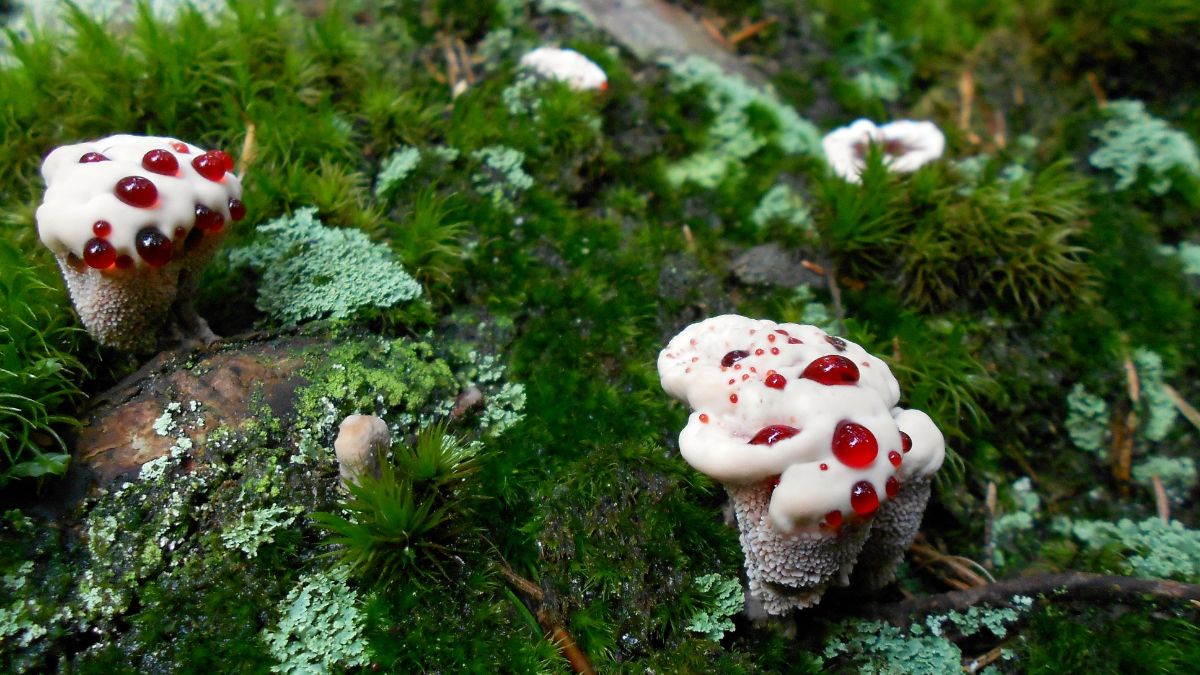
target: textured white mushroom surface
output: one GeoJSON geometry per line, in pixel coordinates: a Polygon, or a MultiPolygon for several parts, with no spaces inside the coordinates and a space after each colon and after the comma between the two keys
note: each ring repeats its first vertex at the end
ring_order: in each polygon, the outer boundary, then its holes
{"type": "Polygon", "coordinates": [[[550,47],[540,47],[524,55],[520,62],[520,66],[531,70],[543,77],[564,82],[576,90],[604,90],[608,86],[606,73],[595,63],[580,53],[573,50],[550,47]]]}
{"type": "Polygon", "coordinates": [[[917,531],[929,493],[930,479],[944,460],[944,437],[925,413],[899,408],[900,387],[885,363],[855,344],[814,327],[725,314],[691,325],[674,338],[659,355],[658,367],[663,389],[693,408],[679,439],[681,454],[694,468],[722,482],[731,496],[739,527],[751,593],[770,614],[815,605],[829,585],[846,585],[858,563],[870,589],[886,583],[917,531]]]}
{"type": "Polygon", "coordinates": [[[242,186],[237,176],[227,171],[219,182],[203,177],[193,165],[193,160],[205,154],[205,150],[173,138],[127,135],[123,134],[57,148],[48,155],[42,164],[42,174],[47,186],[44,199],[36,214],[39,234],[43,243],[57,255],[83,258],[85,247],[95,236],[94,224],[103,220],[112,227],[105,239],[115,248],[117,256],[127,255],[137,267],[149,265],[137,252],[135,238],[144,227],[153,227],[167,239],[180,243],[180,239],[190,233],[196,221],[196,206],[201,205],[221,215],[227,224],[233,220],[229,203],[242,197],[242,186]],[[134,206],[119,199],[114,190],[118,182],[127,177],[141,177],[153,184],[158,194],[155,203],[148,207],[134,206]],[[164,151],[175,157],[178,167],[177,175],[164,175],[147,170],[142,163],[149,151],[164,151]],[[104,161],[80,162],[89,152],[104,156],[104,161]]]}
{"type": "Polygon", "coordinates": [[[883,153],[883,161],[889,170],[902,173],[912,172],[924,165],[941,157],[945,148],[945,136],[936,125],[927,121],[899,120],[878,127],[870,120],[860,119],[847,126],[836,129],[825,136],[822,141],[827,161],[837,175],[851,182],[859,182],[871,144],[878,145],[883,153]]]}

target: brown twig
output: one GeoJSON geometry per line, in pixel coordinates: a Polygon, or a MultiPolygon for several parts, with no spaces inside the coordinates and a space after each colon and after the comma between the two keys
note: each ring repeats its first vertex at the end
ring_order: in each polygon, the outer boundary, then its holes
{"type": "Polygon", "coordinates": [[[714,24],[708,17],[701,17],[699,20],[700,24],[708,35],[722,46],[728,46],[727,41],[719,27],[714,24]]]}
{"type": "Polygon", "coordinates": [[[246,134],[244,138],[237,168],[237,172],[244,182],[247,171],[254,163],[257,158],[256,125],[253,122],[247,121],[246,134]]]}
{"type": "Polygon", "coordinates": [[[1153,474],[1152,480],[1155,496],[1157,514],[1165,524],[1170,522],[1170,510],[1169,501],[1162,480],[1158,474],[1153,474]]]}
{"type": "Polygon", "coordinates": [[[769,18],[753,23],[739,30],[727,39],[728,43],[735,45],[756,35],[768,27],[776,23],[777,17],[769,17],[769,18]]]}
{"type": "Polygon", "coordinates": [[[555,611],[544,604],[545,595],[537,585],[515,573],[505,562],[499,562],[496,567],[511,585],[534,605],[533,612],[539,624],[550,640],[560,651],[575,673],[586,675],[596,675],[597,672],[587,656],[574,640],[555,611]]]}
{"type": "Polygon", "coordinates": [[[1103,109],[1108,106],[1108,99],[1094,72],[1088,71],[1085,76],[1087,82],[1099,107],[1103,109]]]}
{"type": "Polygon", "coordinates": [[[800,264],[806,269],[820,276],[826,276],[826,271],[824,267],[814,262],[807,260],[802,260],[800,264]]]}
{"type": "Polygon", "coordinates": [[[1003,653],[1003,646],[997,646],[980,657],[973,659],[963,667],[964,672],[971,673],[979,672],[999,659],[1003,653]]]}
{"type": "Polygon", "coordinates": [[[997,488],[994,481],[989,481],[986,490],[985,505],[986,513],[984,529],[983,567],[990,572],[993,568],[994,546],[994,530],[995,514],[997,506],[997,488]]]}
{"type": "Polygon", "coordinates": [[[1015,595],[1035,596],[1044,595],[1048,598],[1100,602],[1135,602],[1147,597],[1165,601],[1180,600],[1200,602],[1200,585],[1169,581],[1077,572],[1034,575],[1002,580],[988,585],[954,591],[893,603],[867,603],[851,609],[846,613],[861,618],[884,621],[902,627],[909,625],[913,619],[930,614],[966,609],[974,605],[1006,603],[1015,595]]]}
{"type": "Polygon", "coordinates": [[[952,580],[970,587],[987,585],[992,581],[990,573],[978,563],[968,558],[956,555],[946,554],[927,544],[913,543],[910,548],[919,561],[923,560],[923,565],[939,564],[949,569],[956,574],[957,578],[952,577],[944,578],[948,583],[952,580]],[[987,578],[975,572],[973,567],[982,571],[987,578]]]}
{"type": "Polygon", "coordinates": [[[846,335],[847,333],[845,322],[845,310],[842,302],[841,291],[838,281],[837,267],[836,262],[832,257],[827,257],[829,262],[826,276],[828,284],[839,334],[846,335]]]}
{"type": "Polygon", "coordinates": [[[1169,385],[1164,383],[1163,389],[1172,402],[1184,417],[1198,429],[1200,429],[1200,412],[1186,401],[1179,393],[1179,392],[1169,385]]]}

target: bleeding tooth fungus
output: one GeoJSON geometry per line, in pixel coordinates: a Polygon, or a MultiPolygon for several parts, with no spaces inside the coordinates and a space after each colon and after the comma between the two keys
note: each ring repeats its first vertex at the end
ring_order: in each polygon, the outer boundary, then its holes
{"type": "Polygon", "coordinates": [[[191,309],[190,302],[200,271],[215,252],[227,222],[243,219],[242,188],[229,155],[218,150],[207,151],[171,138],[115,135],[103,139],[56,148],[46,158],[41,169],[48,189],[36,215],[40,239],[56,256],[73,302],[87,331],[102,345],[130,351],[150,351],[157,346],[158,335],[172,309],[182,334],[203,339],[214,338],[205,323],[191,309]]]}
{"type": "Polygon", "coordinates": [[[898,408],[899,386],[886,364],[852,342],[830,336],[817,327],[723,315],[686,327],[659,355],[658,368],[663,388],[694,410],[679,439],[682,456],[695,468],[724,484],[735,506],[751,595],[772,615],[817,604],[828,586],[856,584],[870,591],[891,582],[903,554],[916,534],[930,493],[931,479],[944,459],[944,438],[927,414],[898,408]],[[731,365],[740,365],[756,375],[729,380],[731,365]],[[780,348],[765,353],[760,349],[778,341],[776,334],[790,337],[780,348]]]}

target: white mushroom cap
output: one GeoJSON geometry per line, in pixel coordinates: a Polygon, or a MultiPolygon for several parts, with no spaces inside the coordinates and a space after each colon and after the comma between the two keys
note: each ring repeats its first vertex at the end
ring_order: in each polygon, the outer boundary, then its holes
{"type": "Polygon", "coordinates": [[[236,174],[226,172],[218,182],[204,178],[193,165],[193,160],[205,154],[203,149],[171,138],[127,135],[123,134],[87,142],[62,146],[52,151],[43,162],[42,173],[47,185],[44,199],[36,214],[39,234],[44,244],[61,258],[71,254],[82,260],[86,244],[96,236],[93,225],[101,220],[111,225],[111,233],[104,237],[116,250],[116,254],[128,256],[137,267],[148,265],[137,253],[135,241],[138,231],[151,226],[167,239],[179,244],[195,225],[197,204],[221,215],[226,223],[231,222],[230,201],[242,197],[242,186],[236,174]],[[147,179],[157,191],[156,203],[147,207],[134,206],[118,199],[114,187],[124,178],[133,176],[147,179]],[[143,159],[149,151],[167,152],[177,160],[177,175],[162,175],[143,167],[143,159]],[[81,163],[80,159],[89,153],[98,153],[107,160],[81,163]]]}
{"type": "Polygon", "coordinates": [[[896,407],[900,387],[885,363],[853,343],[829,335],[817,327],[724,315],[693,324],[677,335],[659,355],[658,366],[663,388],[695,409],[679,438],[681,454],[694,468],[728,485],[747,485],[778,476],[779,483],[771,496],[769,512],[775,527],[785,533],[800,528],[834,534],[838,522],[856,512],[853,494],[865,481],[880,504],[887,500],[889,487],[909,476],[928,476],[940,466],[943,448],[941,435],[923,413],[911,414],[896,407]],[[801,375],[815,360],[850,362],[857,372],[854,382],[830,385],[801,375]],[[848,455],[834,447],[847,426],[855,426],[876,442],[877,450],[873,456],[845,461],[848,455]],[[914,449],[904,454],[900,418],[913,440],[914,449]],[[770,442],[762,442],[764,432],[782,426],[789,430],[770,442]],[[822,529],[832,512],[837,511],[832,528],[822,529]],[[912,452],[917,452],[910,468],[903,468],[912,452]]]}
{"type": "Polygon", "coordinates": [[[608,85],[606,73],[596,64],[575,50],[547,47],[540,47],[524,55],[519,63],[520,67],[530,69],[543,77],[564,82],[576,90],[606,90],[608,85]]]}
{"type": "Polygon", "coordinates": [[[833,130],[823,138],[822,144],[829,165],[837,175],[850,182],[860,182],[868,146],[873,143],[882,146],[886,166],[892,171],[903,173],[913,172],[922,166],[941,157],[945,148],[945,135],[930,121],[899,120],[879,127],[869,120],[859,119],[848,126],[833,130]]]}

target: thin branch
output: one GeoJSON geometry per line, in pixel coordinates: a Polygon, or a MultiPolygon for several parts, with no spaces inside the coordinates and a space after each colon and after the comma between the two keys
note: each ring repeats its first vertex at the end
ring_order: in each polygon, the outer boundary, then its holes
{"type": "Polygon", "coordinates": [[[1155,473],[1152,477],[1153,487],[1155,495],[1157,513],[1164,523],[1170,523],[1170,507],[1165,488],[1159,475],[1155,473]]]}
{"type": "Polygon", "coordinates": [[[1002,580],[992,584],[917,598],[895,603],[869,603],[850,608],[846,614],[865,619],[880,620],[902,627],[909,626],[914,619],[930,614],[966,609],[979,604],[1001,604],[1009,602],[1014,595],[1035,596],[1044,595],[1051,599],[1088,601],[1097,603],[1138,602],[1148,597],[1158,600],[1186,600],[1200,604],[1200,585],[1170,581],[1078,572],[1043,574],[1002,580]]]}
{"type": "Polygon", "coordinates": [[[517,574],[505,562],[497,562],[497,568],[514,589],[523,595],[534,605],[533,612],[539,624],[550,640],[560,651],[562,655],[568,662],[574,672],[583,675],[596,675],[597,672],[587,656],[578,645],[565,627],[564,623],[554,610],[544,604],[545,595],[537,585],[517,574]]]}
{"type": "Polygon", "coordinates": [[[1178,391],[1168,384],[1164,383],[1162,386],[1165,392],[1182,415],[1194,426],[1200,430],[1200,412],[1186,401],[1178,391]]]}

